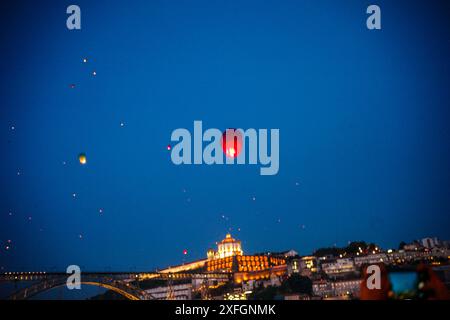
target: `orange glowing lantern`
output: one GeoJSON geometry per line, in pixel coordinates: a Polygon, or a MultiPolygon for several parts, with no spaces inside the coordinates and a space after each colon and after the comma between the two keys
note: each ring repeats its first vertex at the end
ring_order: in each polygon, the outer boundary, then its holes
{"type": "Polygon", "coordinates": [[[242,140],[242,136],[241,132],[235,129],[227,129],[223,132],[222,139],[222,147],[223,151],[226,155],[227,156],[231,158],[236,158],[240,153],[242,149],[243,142],[242,140]]]}
{"type": "Polygon", "coordinates": [[[82,152],[79,156],[79,160],[80,164],[85,165],[87,163],[87,159],[85,154],[83,153],[82,152]]]}

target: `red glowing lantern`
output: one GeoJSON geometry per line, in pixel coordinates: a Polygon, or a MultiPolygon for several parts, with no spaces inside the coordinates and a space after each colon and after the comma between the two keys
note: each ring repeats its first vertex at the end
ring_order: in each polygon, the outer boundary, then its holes
{"type": "Polygon", "coordinates": [[[183,251],[183,255],[187,255],[188,252],[187,249],[184,249],[183,251]]]}
{"type": "Polygon", "coordinates": [[[172,148],[170,144],[168,146],[167,144],[167,149],[169,152],[172,148]]]}
{"type": "Polygon", "coordinates": [[[222,136],[222,147],[223,151],[228,157],[233,158],[237,157],[240,153],[242,149],[242,144],[243,144],[241,132],[235,129],[229,129],[225,130],[222,136]]]}

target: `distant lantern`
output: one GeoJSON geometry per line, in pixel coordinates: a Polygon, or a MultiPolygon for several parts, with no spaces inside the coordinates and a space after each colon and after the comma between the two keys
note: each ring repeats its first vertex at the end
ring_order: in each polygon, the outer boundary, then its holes
{"type": "Polygon", "coordinates": [[[167,145],[167,150],[170,151],[171,149],[171,145],[169,145],[171,144],[167,145]]]}
{"type": "Polygon", "coordinates": [[[241,152],[243,143],[242,136],[241,132],[235,129],[227,129],[223,132],[222,139],[222,147],[223,151],[226,155],[227,156],[231,158],[236,158],[240,153],[241,152]]]}
{"type": "Polygon", "coordinates": [[[79,156],[79,160],[80,164],[85,165],[87,163],[87,159],[85,154],[83,153],[82,152],[79,156]]]}
{"type": "Polygon", "coordinates": [[[183,251],[183,255],[187,255],[188,252],[187,249],[184,249],[183,251]]]}

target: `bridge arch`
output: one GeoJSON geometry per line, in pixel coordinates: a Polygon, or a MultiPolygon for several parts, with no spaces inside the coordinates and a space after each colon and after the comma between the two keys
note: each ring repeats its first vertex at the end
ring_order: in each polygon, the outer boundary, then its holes
{"type": "MultiPolygon", "coordinates": [[[[96,280],[91,280],[87,281],[85,280],[80,282],[83,285],[87,285],[101,287],[113,291],[130,300],[135,300],[152,299],[153,297],[145,291],[138,288],[130,284],[123,281],[104,282],[96,280]]],[[[10,296],[9,299],[14,300],[25,300],[44,292],[60,287],[66,286],[66,278],[61,279],[52,279],[52,281],[42,281],[25,288],[21,289],[10,296]]]]}

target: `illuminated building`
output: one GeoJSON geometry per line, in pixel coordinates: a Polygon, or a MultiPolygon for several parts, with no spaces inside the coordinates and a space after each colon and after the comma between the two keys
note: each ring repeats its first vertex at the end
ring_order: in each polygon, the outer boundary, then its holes
{"type": "Polygon", "coordinates": [[[233,272],[235,280],[237,283],[244,281],[258,279],[268,279],[272,274],[283,275],[286,273],[286,260],[277,256],[271,256],[270,254],[258,255],[244,255],[242,250],[240,241],[232,238],[230,234],[227,234],[225,239],[218,243],[218,250],[216,251],[209,249],[207,253],[206,271],[211,272],[215,272],[219,271],[226,272],[233,272]]]}
{"type": "Polygon", "coordinates": [[[422,242],[423,247],[428,248],[433,248],[439,246],[440,241],[435,237],[433,238],[427,238],[421,239],[421,244],[422,242]]]}
{"type": "Polygon", "coordinates": [[[207,259],[214,259],[215,257],[215,251],[212,249],[208,249],[207,254],[207,259]]]}
{"type": "Polygon", "coordinates": [[[298,273],[300,272],[299,265],[299,261],[298,259],[294,259],[287,262],[287,266],[288,274],[290,275],[294,273],[298,273]]]}
{"type": "Polygon", "coordinates": [[[356,271],[355,266],[353,259],[349,258],[340,258],[342,259],[338,259],[331,261],[323,262],[321,265],[321,269],[329,276],[333,276],[342,275],[347,273],[351,273],[356,271]]]}
{"type": "Polygon", "coordinates": [[[161,286],[146,290],[145,291],[152,296],[153,299],[160,300],[165,300],[169,299],[178,300],[192,300],[192,287],[193,287],[191,283],[184,283],[182,284],[175,284],[170,287],[168,286],[161,286]]]}
{"type": "Polygon", "coordinates": [[[226,293],[228,294],[224,295],[224,300],[247,300],[247,295],[244,293],[226,293]]]}
{"type": "Polygon", "coordinates": [[[384,253],[378,253],[376,254],[371,254],[363,256],[358,256],[354,258],[354,262],[356,266],[360,267],[363,265],[367,265],[379,263],[387,263],[388,259],[388,256],[384,253]]]}
{"type": "Polygon", "coordinates": [[[218,248],[217,252],[211,249],[208,250],[207,255],[208,259],[217,259],[235,256],[236,255],[243,255],[243,252],[241,246],[241,242],[231,237],[231,234],[227,233],[225,239],[218,243],[218,248]]]}
{"type": "Polygon", "coordinates": [[[360,293],[361,279],[352,279],[340,281],[328,281],[323,279],[318,281],[313,282],[312,288],[313,290],[313,294],[320,297],[324,299],[336,299],[336,297],[340,297],[340,299],[348,299],[352,296],[353,297],[359,297],[360,293]]]}
{"type": "Polygon", "coordinates": [[[299,268],[301,275],[306,276],[310,276],[314,273],[318,273],[318,262],[316,257],[314,256],[305,256],[300,259],[299,264],[299,268]]]}

